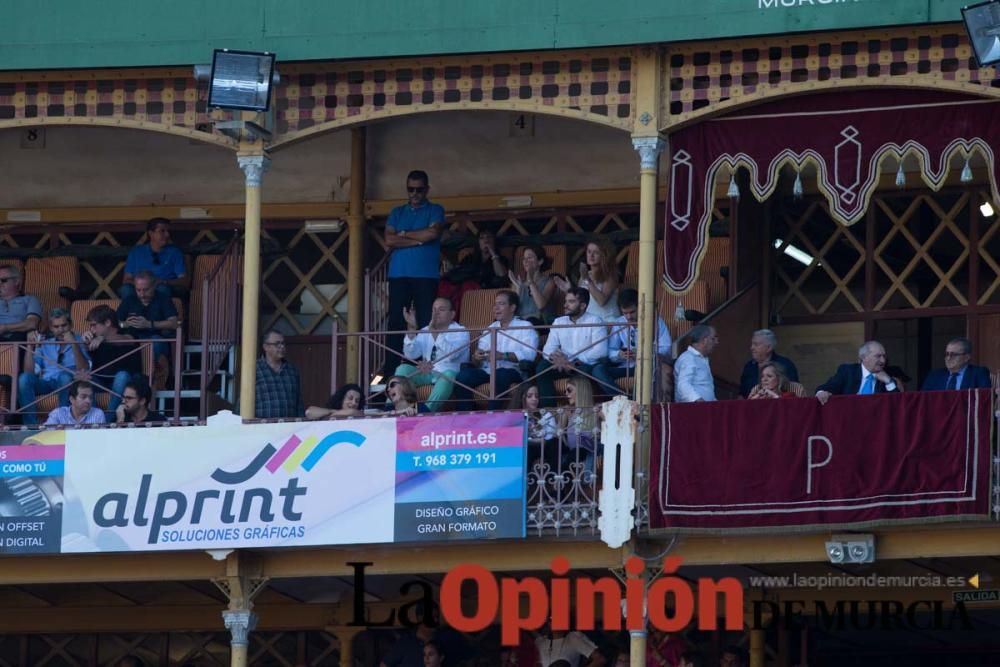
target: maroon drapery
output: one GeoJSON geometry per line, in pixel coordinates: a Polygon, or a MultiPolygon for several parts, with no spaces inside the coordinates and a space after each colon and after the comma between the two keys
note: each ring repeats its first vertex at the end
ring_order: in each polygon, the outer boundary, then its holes
{"type": "Polygon", "coordinates": [[[943,185],[953,157],[959,157],[958,170],[970,152],[981,154],[989,167],[994,199],[998,198],[996,183],[996,159],[992,146],[1000,144],[1000,100],[973,98],[946,92],[883,90],[846,93],[834,93],[783,100],[694,125],[670,135],[670,187],[665,209],[665,278],[668,289],[682,294],[692,286],[707,246],[709,225],[717,179],[729,179],[734,168],[748,168],[753,196],[762,201],[774,193],[781,167],[788,165],[798,170],[809,164],[817,170],[818,187],[829,202],[831,215],[845,226],[860,221],[877,186],[882,160],[892,170],[901,156],[913,155],[919,160],[922,180],[935,191],[943,185]]]}
{"type": "Polygon", "coordinates": [[[824,407],[814,398],[653,405],[649,506],[651,528],[732,529],[821,526],[854,526],[989,517],[991,484],[990,446],[993,415],[990,389],[833,397],[824,407]]]}

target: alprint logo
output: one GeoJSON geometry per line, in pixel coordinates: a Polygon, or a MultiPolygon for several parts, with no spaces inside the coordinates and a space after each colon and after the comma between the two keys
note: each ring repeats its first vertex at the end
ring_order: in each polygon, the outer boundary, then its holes
{"type": "MultiPolygon", "coordinates": [[[[103,528],[124,528],[130,525],[149,527],[147,544],[158,544],[163,529],[185,522],[191,526],[199,526],[204,519],[206,524],[243,524],[254,522],[265,525],[241,531],[235,528],[210,528],[194,531],[189,538],[172,530],[165,542],[303,537],[304,527],[291,525],[267,526],[276,520],[274,492],[270,488],[260,487],[219,489],[208,488],[186,493],[173,489],[156,494],[151,517],[147,513],[153,474],[142,474],[131,517],[129,517],[130,493],[113,492],[101,496],[95,504],[92,517],[95,524],[103,528]],[[256,499],[259,511],[253,512],[256,499]]],[[[307,436],[304,440],[293,434],[279,450],[269,443],[242,469],[232,472],[218,468],[209,476],[217,483],[232,487],[247,483],[265,468],[273,475],[280,468],[291,475],[300,468],[309,473],[335,445],[348,444],[361,447],[367,438],[356,431],[342,430],[331,433],[320,440],[314,436],[307,436]]],[[[276,492],[280,500],[280,520],[293,524],[301,521],[302,513],[295,508],[296,499],[306,496],[309,487],[299,485],[299,477],[292,477],[276,492]]]]}

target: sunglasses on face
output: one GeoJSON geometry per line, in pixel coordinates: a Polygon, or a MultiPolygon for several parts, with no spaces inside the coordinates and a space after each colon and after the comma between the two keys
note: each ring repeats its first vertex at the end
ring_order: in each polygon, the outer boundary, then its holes
{"type": "Polygon", "coordinates": [[[421,194],[426,193],[428,188],[425,186],[421,187],[407,187],[408,193],[419,193],[421,194]]]}
{"type": "Polygon", "coordinates": [[[16,280],[15,278],[11,276],[12,277],[0,277],[0,283],[7,283],[7,282],[16,280]]]}

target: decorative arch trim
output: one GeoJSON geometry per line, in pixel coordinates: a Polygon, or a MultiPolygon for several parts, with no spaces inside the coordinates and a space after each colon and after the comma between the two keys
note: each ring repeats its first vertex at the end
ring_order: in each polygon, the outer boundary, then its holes
{"type": "Polygon", "coordinates": [[[634,110],[634,48],[530,53],[487,54],[459,57],[313,64],[290,68],[276,92],[275,148],[317,133],[389,117],[418,113],[454,110],[501,110],[556,115],[575,118],[632,131],[634,110]]]}
{"type": "Polygon", "coordinates": [[[123,118],[56,117],[37,117],[6,120],[0,120],[0,129],[47,126],[95,127],[141,130],[181,137],[236,151],[238,147],[237,142],[223,135],[210,134],[202,131],[180,126],[123,118]]]}
{"type": "Polygon", "coordinates": [[[735,40],[672,45],[663,71],[661,116],[665,131],[675,130],[697,121],[744,106],[790,95],[875,87],[887,87],[944,90],[994,98],[1000,97],[1000,90],[991,86],[998,76],[994,67],[978,68],[964,27],[957,23],[937,26],[924,26],[873,31],[833,32],[758,39],[735,40]]]}

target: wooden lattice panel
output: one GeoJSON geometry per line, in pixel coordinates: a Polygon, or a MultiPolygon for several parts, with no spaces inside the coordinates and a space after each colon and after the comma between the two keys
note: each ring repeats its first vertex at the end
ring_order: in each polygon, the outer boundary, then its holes
{"type": "MultiPolygon", "coordinates": [[[[888,309],[895,295],[902,296],[899,305],[911,308],[924,308],[948,305],[968,305],[968,299],[961,285],[956,284],[955,277],[963,267],[967,266],[969,255],[969,240],[964,230],[956,223],[958,216],[966,212],[971,195],[967,191],[947,206],[928,195],[915,196],[905,208],[894,208],[883,198],[873,199],[879,215],[887,225],[887,231],[877,230],[878,243],[875,248],[873,259],[889,283],[873,307],[877,311],[888,309]],[[894,241],[912,254],[901,270],[890,265],[886,258],[894,241]],[[931,288],[921,295],[913,285],[927,284],[927,280],[915,280],[911,277],[918,271],[925,272],[929,269],[932,273],[931,288]],[[943,245],[949,241],[963,249],[957,254],[944,252],[943,245]],[[923,210],[933,216],[929,224],[918,215],[923,210]],[[930,229],[929,233],[920,234],[921,227],[930,229]],[[944,302],[945,292],[950,293],[950,299],[944,302]]],[[[901,253],[897,249],[892,255],[898,257],[901,253]]],[[[967,213],[963,222],[967,225],[967,213]]]]}
{"type": "Polygon", "coordinates": [[[912,28],[871,31],[839,32],[671,45],[664,72],[662,117],[669,128],[740,105],[778,96],[842,87],[883,86],[935,88],[992,96],[1000,94],[992,85],[996,78],[994,67],[978,68],[964,28],[960,23],[937,27],[921,26],[918,33],[912,28]]]}
{"type": "Polygon", "coordinates": [[[801,211],[782,210],[773,230],[775,241],[775,273],[777,278],[775,311],[782,315],[803,313],[809,315],[820,315],[837,312],[859,313],[864,311],[863,298],[857,294],[859,282],[862,295],[866,251],[864,237],[858,234],[864,230],[857,226],[851,229],[836,222],[830,217],[827,201],[816,199],[807,203],[801,211]],[[807,266],[801,266],[793,261],[782,264],[782,256],[790,246],[808,253],[814,260],[807,266]],[[838,262],[832,259],[833,252],[838,252],[838,262]]]}
{"type": "Polygon", "coordinates": [[[630,131],[632,124],[633,51],[629,49],[605,49],[586,52],[556,52],[488,55],[427,59],[386,60],[282,66],[282,82],[276,90],[276,145],[296,140],[306,135],[339,126],[410,113],[447,110],[482,109],[517,110],[582,118],[630,131]]]}

